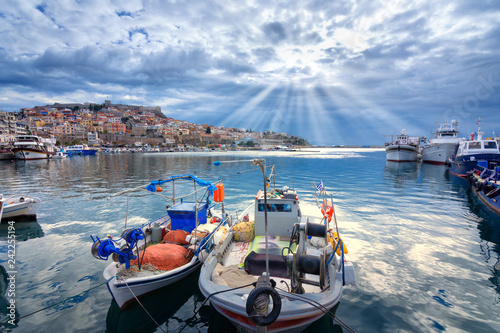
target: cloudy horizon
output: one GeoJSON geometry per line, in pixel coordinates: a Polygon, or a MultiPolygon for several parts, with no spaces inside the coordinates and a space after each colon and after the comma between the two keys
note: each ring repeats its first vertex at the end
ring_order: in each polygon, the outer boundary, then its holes
{"type": "Polygon", "coordinates": [[[430,136],[439,121],[455,119],[460,122],[461,137],[474,131],[477,118],[481,117],[483,131],[500,133],[500,36],[500,3],[461,1],[446,3],[427,1],[396,2],[350,1],[191,1],[185,4],[174,1],[84,1],[44,2],[23,0],[4,4],[0,11],[0,110],[15,111],[21,108],[56,103],[102,103],[106,100],[124,104],[160,106],[166,116],[193,122],[263,131],[270,130],[304,137],[314,144],[382,144],[385,134],[398,134],[403,127],[412,136],[430,136]]]}

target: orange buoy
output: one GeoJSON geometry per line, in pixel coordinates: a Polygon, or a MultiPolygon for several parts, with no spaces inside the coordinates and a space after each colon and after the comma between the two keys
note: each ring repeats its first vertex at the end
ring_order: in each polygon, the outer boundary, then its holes
{"type": "Polygon", "coordinates": [[[156,192],[162,192],[163,191],[160,185],[158,185],[156,189],[156,192]]]}
{"type": "Polygon", "coordinates": [[[224,186],[222,183],[218,183],[217,185],[216,183],[216,191],[215,189],[213,196],[214,194],[214,201],[217,202],[222,202],[224,199],[224,186]]]}

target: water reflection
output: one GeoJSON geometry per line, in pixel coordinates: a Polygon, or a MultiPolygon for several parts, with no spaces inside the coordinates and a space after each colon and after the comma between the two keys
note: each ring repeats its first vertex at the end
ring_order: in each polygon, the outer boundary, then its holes
{"type": "MultiPolygon", "coordinates": [[[[160,325],[162,329],[171,332],[177,332],[183,328],[187,322],[199,308],[203,300],[203,296],[198,292],[197,283],[199,274],[198,270],[186,278],[177,283],[158,290],[142,298],[141,301],[143,308],[138,304],[133,304],[131,308],[120,310],[113,300],[111,304],[106,319],[106,328],[108,333],[147,332],[156,332],[157,326],[151,317],[160,325]],[[180,308],[189,308],[192,310],[180,312],[180,308]],[[146,314],[145,308],[149,314],[146,314]]],[[[208,325],[208,318],[205,320],[196,318],[188,324],[191,327],[195,326],[200,328],[208,325]]]]}
{"type": "Polygon", "coordinates": [[[443,165],[436,165],[424,163],[422,163],[420,171],[421,173],[421,178],[424,179],[430,179],[432,180],[441,181],[445,179],[449,179],[449,176],[448,167],[447,167],[443,165]]]}
{"type": "Polygon", "coordinates": [[[490,210],[487,206],[482,203],[480,199],[475,196],[467,180],[460,179],[455,182],[456,187],[462,192],[465,198],[465,202],[471,213],[477,216],[477,228],[479,232],[480,242],[480,253],[483,257],[485,262],[489,265],[491,265],[491,272],[492,276],[488,279],[493,285],[497,293],[500,294],[500,216],[490,210]]]}
{"type": "MultiPolygon", "coordinates": [[[[11,329],[16,327],[19,316],[19,314],[17,310],[17,306],[12,309],[12,304],[11,306],[10,300],[15,300],[15,298],[12,294],[12,289],[9,293],[7,291],[9,284],[8,278],[9,276],[4,266],[0,265],[0,332],[2,332],[4,328],[6,329],[11,329]]],[[[14,292],[15,295],[15,289],[14,292]]]]}
{"type": "MultiPolygon", "coordinates": [[[[30,239],[43,237],[44,233],[39,223],[31,218],[31,220],[16,220],[13,226],[15,227],[16,242],[23,241],[30,239]]],[[[8,229],[10,225],[6,219],[0,225],[0,241],[7,241],[9,233],[8,229]]]]}
{"type": "Polygon", "coordinates": [[[385,178],[391,180],[396,187],[402,187],[406,182],[418,179],[419,163],[400,163],[396,162],[386,161],[384,173],[385,178]]]}

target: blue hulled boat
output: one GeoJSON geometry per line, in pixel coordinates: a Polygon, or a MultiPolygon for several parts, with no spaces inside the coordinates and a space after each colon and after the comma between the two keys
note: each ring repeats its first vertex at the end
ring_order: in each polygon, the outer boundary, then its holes
{"type": "Polygon", "coordinates": [[[457,147],[454,156],[450,162],[450,172],[454,175],[463,178],[467,178],[467,172],[475,169],[478,165],[478,161],[486,161],[488,165],[485,166],[488,168],[493,164],[500,165],[500,153],[497,141],[492,139],[482,139],[484,132],[481,132],[480,125],[480,118],[477,123],[478,127],[477,137],[472,136],[471,139],[460,143],[457,147]]]}
{"type": "Polygon", "coordinates": [[[74,155],[80,155],[85,156],[94,155],[97,153],[97,149],[90,148],[86,145],[82,145],[77,145],[69,146],[64,149],[64,153],[71,156],[74,155]]]}
{"type": "Polygon", "coordinates": [[[478,165],[474,170],[467,173],[467,178],[471,184],[473,192],[487,207],[496,213],[500,214],[500,167],[493,165],[492,168],[487,168],[487,161],[479,161],[478,165]]]}

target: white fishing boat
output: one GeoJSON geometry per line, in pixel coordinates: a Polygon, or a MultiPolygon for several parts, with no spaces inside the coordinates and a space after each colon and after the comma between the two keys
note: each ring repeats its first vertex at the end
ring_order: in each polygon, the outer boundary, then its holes
{"type": "Polygon", "coordinates": [[[338,237],[338,231],[332,203],[322,190],[322,207],[300,203],[296,192],[288,188],[266,190],[270,177],[266,177],[264,160],[253,160],[253,164],[260,166],[265,178],[264,190],[259,191],[254,201],[228,230],[227,235],[210,254],[202,266],[199,281],[200,290],[218,312],[230,320],[241,332],[299,332],[326,314],[331,315],[330,311],[340,300],[344,285],[356,283],[353,265],[345,260],[346,247],[338,237]]]}
{"type": "Polygon", "coordinates": [[[422,152],[422,162],[432,164],[440,164],[444,165],[454,153],[456,147],[460,142],[465,141],[465,138],[458,137],[459,132],[458,127],[458,122],[452,119],[451,123],[447,122],[438,125],[434,138],[430,139],[428,144],[423,147],[422,152]]]}
{"type": "Polygon", "coordinates": [[[51,157],[54,153],[54,148],[52,145],[53,142],[52,139],[43,139],[35,135],[24,135],[20,136],[17,136],[12,149],[11,149],[14,154],[16,159],[26,160],[47,159],[51,157]]]}
{"type": "Polygon", "coordinates": [[[110,237],[103,239],[91,236],[94,242],[90,252],[98,259],[107,260],[110,255],[114,261],[105,268],[103,274],[110,292],[119,307],[123,308],[141,296],[178,281],[197,270],[212,248],[215,240],[223,237],[227,221],[223,219],[210,217],[212,207],[209,203],[209,197],[213,194],[215,202],[221,202],[224,196],[222,183],[213,184],[190,175],[171,176],[165,180],[155,180],[148,185],[121,192],[114,195],[143,190],[174,201],[173,207],[167,206],[167,215],[136,228],[125,228],[119,238],[115,239],[110,237]],[[160,186],[169,182],[173,183],[182,180],[189,180],[194,182],[195,191],[191,193],[196,199],[192,202],[183,201],[183,197],[168,197],[162,194],[163,190],[160,186]],[[203,190],[203,197],[198,201],[198,193],[203,190]],[[200,187],[196,191],[196,184],[200,187]]]}
{"type": "Polygon", "coordinates": [[[404,128],[399,135],[391,135],[391,142],[386,143],[385,147],[386,153],[386,160],[392,162],[416,162],[421,157],[420,150],[420,137],[409,137],[405,132],[404,128]]]}
{"type": "Polygon", "coordinates": [[[41,201],[39,198],[26,195],[22,194],[15,194],[8,197],[4,197],[1,193],[0,196],[0,202],[2,206],[3,211],[1,217],[2,221],[9,218],[18,218],[22,217],[31,218],[35,218],[41,201]]]}

